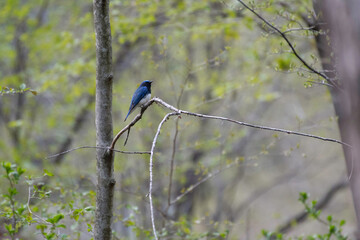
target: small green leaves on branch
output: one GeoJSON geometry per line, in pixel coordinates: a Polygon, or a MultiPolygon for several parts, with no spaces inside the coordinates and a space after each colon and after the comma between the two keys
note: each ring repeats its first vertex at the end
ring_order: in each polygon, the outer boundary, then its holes
{"type": "MultiPolygon", "coordinates": [[[[304,192],[300,192],[298,201],[302,203],[305,209],[306,213],[322,224],[328,228],[327,232],[323,234],[315,234],[308,236],[304,238],[298,238],[301,239],[307,239],[311,240],[320,239],[329,239],[346,240],[349,238],[342,233],[342,227],[346,224],[345,220],[338,221],[334,220],[332,215],[327,216],[326,220],[321,219],[321,211],[317,205],[317,200],[309,200],[309,194],[304,192]]],[[[284,236],[281,232],[271,232],[266,230],[262,230],[262,235],[268,240],[283,240],[288,238],[284,236]]],[[[296,222],[292,223],[296,225],[296,222]]]]}
{"type": "Polygon", "coordinates": [[[9,189],[8,187],[7,193],[1,196],[5,199],[2,203],[4,210],[0,212],[0,217],[4,217],[6,219],[11,219],[10,224],[5,224],[5,228],[9,236],[13,239],[19,230],[26,218],[24,214],[23,214],[26,207],[25,205],[19,203],[15,198],[18,193],[16,186],[18,183],[21,176],[26,170],[20,167],[15,164],[8,162],[2,162],[2,168],[5,170],[5,174],[1,175],[8,180],[9,184],[9,189]]]}
{"type": "Polygon", "coordinates": [[[8,87],[0,87],[0,95],[9,94],[20,94],[28,92],[30,92],[34,95],[37,95],[37,91],[34,90],[30,88],[26,87],[26,84],[22,83],[19,89],[8,87]]]}

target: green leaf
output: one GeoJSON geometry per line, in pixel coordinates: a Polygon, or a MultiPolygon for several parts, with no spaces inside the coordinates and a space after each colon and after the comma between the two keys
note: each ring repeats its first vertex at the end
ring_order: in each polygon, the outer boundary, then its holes
{"type": "Polygon", "coordinates": [[[66,226],[64,224],[60,224],[60,225],[55,226],[59,228],[64,228],[65,230],[66,226]]]}
{"type": "Polygon", "coordinates": [[[11,224],[5,224],[5,227],[7,231],[8,231],[10,235],[13,235],[15,232],[15,228],[14,230],[11,224]]]}
{"type": "Polygon", "coordinates": [[[26,170],[26,169],[19,167],[17,167],[17,171],[20,176],[27,171],[26,170]]]}
{"type": "Polygon", "coordinates": [[[36,224],[36,229],[43,231],[42,232],[46,229],[48,228],[48,226],[44,224],[38,224],[37,226],[36,224]]]}
{"type": "Polygon", "coordinates": [[[55,235],[56,237],[55,233],[51,232],[53,233],[46,234],[46,239],[49,240],[54,239],[55,235]]]}
{"type": "Polygon", "coordinates": [[[95,209],[95,207],[93,206],[87,206],[89,207],[85,207],[84,210],[88,212],[96,210],[95,209]]]}
{"type": "Polygon", "coordinates": [[[341,220],[339,224],[341,226],[345,225],[346,223],[346,221],[345,220],[341,220]]]}
{"type": "Polygon", "coordinates": [[[336,226],[334,225],[330,225],[329,228],[329,233],[333,234],[334,233],[336,232],[336,226]]]}
{"type": "Polygon", "coordinates": [[[87,227],[88,232],[92,232],[93,228],[91,224],[87,223],[87,225],[88,229],[87,227]]]}
{"type": "Polygon", "coordinates": [[[22,215],[25,209],[26,209],[25,205],[23,206],[18,208],[17,211],[19,215],[22,215]]]}
{"type": "Polygon", "coordinates": [[[126,220],[124,223],[124,224],[126,227],[135,226],[136,225],[134,221],[130,220],[126,220]]]}
{"type": "Polygon", "coordinates": [[[11,197],[17,194],[18,192],[16,188],[10,188],[12,187],[8,188],[9,196],[11,197]]]}
{"type": "Polygon", "coordinates": [[[308,193],[304,192],[300,192],[299,195],[299,199],[298,200],[303,203],[305,203],[309,196],[308,193]]]}
{"type": "Polygon", "coordinates": [[[52,173],[45,169],[43,169],[43,173],[44,171],[43,176],[54,176],[52,173]]]}
{"type": "Polygon", "coordinates": [[[64,218],[64,215],[63,214],[59,214],[54,217],[53,218],[54,222],[56,223],[60,221],[60,220],[64,218]]]}
{"type": "Polygon", "coordinates": [[[2,162],[2,166],[5,170],[7,174],[8,176],[9,174],[9,173],[13,171],[11,167],[11,163],[9,162],[2,162]]]}
{"type": "Polygon", "coordinates": [[[59,222],[60,220],[64,218],[64,215],[62,214],[58,214],[54,216],[55,217],[49,218],[47,220],[47,221],[53,224],[55,224],[59,222]]]}
{"type": "Polygon", "coordinates": [[[277,66],[279,70],[286,71],[290,69],[291,61],[289,58],[278,58],[277,61],[277,66]]]}

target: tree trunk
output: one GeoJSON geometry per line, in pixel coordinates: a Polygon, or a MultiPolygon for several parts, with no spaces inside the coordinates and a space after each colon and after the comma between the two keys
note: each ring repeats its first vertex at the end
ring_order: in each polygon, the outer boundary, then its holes
{"type": "Polygon", "coordinates": [[[317,23],[319,23],[323,20],[326,24],[318,24],[325,32],[329,31],[330,41],[323,35],[318,36],[317,40],[319,51],[323,64],[324,70],[336,70],[336,74],[331,73],[327,76],[338,78],[342,89],[331,89],[331,92],[335,111],[338,117],[338,123],[342,141],[350,144],[354,148],[344,147],[345,158],[349,177],[350,177],[350,184],[357,221],[357,226],[356,239],[360,239],[360,147],[360,50],[360,18],[358,12],[360,8],[360,2],[356,0],[336,0],[320,1],[314,0],[314,9],[318,16],[317,23]]]}
{"type": "MultiPolygon", "coordinates": [[[[96,146],[101,147],[110,147],[113,138],[112,115],[112,58],[111,31],[109,17],[109,0],[93,0],[94,24],[96,39],[96,99],[95,112],[96,118],[95,122],[96,126],[96,146]]],[[[95,225],[95,240],[104,240],[111,239],[111,229],[113,210],[113,198],[115,181],[113,175],[113,165],[114,157],[112,152],[102,149],[97,149],[97,191],[95,225]]]]}

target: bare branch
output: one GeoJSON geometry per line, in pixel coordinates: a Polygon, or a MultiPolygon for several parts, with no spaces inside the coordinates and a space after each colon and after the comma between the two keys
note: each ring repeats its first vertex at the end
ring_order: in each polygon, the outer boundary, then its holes
{"type": "MultiPolygon", "coordinates": [[[[154,101],[152,98],[150,101],[143,106],[140,113],[125,127],[121,130],[120,131],[114,138],[111,144],[110,149],[110,150],[114,149],[115,145],[117,141],[124,132],[129,131],[130,133],[130,128],[136,124],[142,117],[142,116],[145,111],[154,101]]],[[[126,144],[128,137],[128,135],[125,142],[125,144],[126,144]]]]}
{"type": "Polygon", "coordinates": [[[110,151],[126,154],[150,154],[150,152],[148,151],[124,151],[111,149],[110,147],[104,147],[86,146],[80,146],[82,147],[78,147],[70,149],[60,153],[48,156],[44,159],[48,159],[56,157],[81,149],[106,149],[110,151]]]}
{"type": "Polygon", "coordinates": [[[329,84],[338,89],[341,90],[337,83],[324,74],[319,71],[315,69],[302,58],[295,49],[293,45],[287,37],[284,32],[280,31],[280,30],[265,19],[254,10],[247,5],[241,0],[236,0],[240,3],[247,9],[253,13],[255,15],[262,21],[267,25],[281,36],[287,43],[296,57],[304,64],[304,66],[308,68],[313,73],[318,75],[327,81],[329,84]]]}
{"type": "Polygon", "coordinates": [[[127,135],[124,143],[124,147],[126,145],[128,140],[131,128],[129,128],[127,132],[127,135]]]}
{"type": "Polygon", "coordinates": [[[239,164],[239,162],[237,161],[235,162],[234,162],[225,166],[226,167],[217,170],[211,173],[210,173],[205,177],[196,183],[185,190],[186,191],[176,197],[172,202],[171,200],[171,205],[175,204],[176,203],[182,199],[185,196],[191,192],[200,185],[208,180],[213,177],[217,175],[225,170],[230,168],[234,166],[239,164]]]}
{"type": "Polygon", "coordinates": [[[177,118],[176,121],[175,132],[173,140],[172,156],[171,157],[169,180],[168,195],[168,208],[170,207],[171,203],[171,194],[173,178],[174,162],[175,161],[176,145],[177,137],[179,129],[178,130],[179,118],[177,118]]]}
{"type": "Polygon", "coordinates": [[[271,131],[278,132],[295,135],[312,138],[317,139],[324,141],[332,142],[340,144],[351,148],[351,145],[350,145],[346,143],[335,139],[322,137],[316,135],[310,134],[294,131],[278,128],[264,126],[243,122],[224,117],[217,116],[207,115],[181,110],[180,110],[169,104],[165,102],[160,99],[155,97],[150,101],[153,101],[171,110],[180,114],[183,114],[196,117],[210,119],[220,120],[230,122],[240,125],[258,129],[271,131]]]}
{"type": "Polygon", "coordinates": [[[43,222],[48,225],[52,225],[53,224],[49,222],[44,219],[38,215],[32,212],[31,208],[30,207],[31,191],[31,186],[29,185],[28,191],[28,195],[27,208],[30,214],[34,216],[43,222]]]}
{"type": "Polygon", "coordinates": [[[329,84],[324,82],[320,82],[309,80],[305,81],[312,84],[323,85],[331,87],[333,87],[329,84]]]}
{"type": "MultiPolygon", "coordinates": [[[[168,206],[166,210],[167,211],[171,205],[171,195],[173,179],[173,175],[175,159],[176,150],[176,146],[177,138],[179,130],[179,118],[176,119],[175,127],[175,131],[173,141],[172,156],[171,154],[170,167],[169,181],[168,192],[168,206]]],[[[180,108],[180,105],[183,94],[187,83],[190,78],[190,72],[191,68],[189,68],[188,71],[188,73],[185,79],[179,95],[177,101],[177,107],[180,108]]]]}
{"type": "Polygon", "coordinates": [[[170,116],[179,115],[179,113],[177,112],[173,112],[166,114],[162,121],[161,121],[159,125],[156,133],[152,143],[149,168],[150,175],[149,190],[149,195],[148,193],[150,204],[151,219],[152,223],[153,233],[156,240],[158,239],[156,232],[155,222],[154,217],[153,207],[152,196],[152,191],[153,177],[152,179],[153,173],[152,174],[153,164],[153,159],[154,151],[158,136],[159,136],[162,125],[167,121],[170,116]]]}
{"type": "Polygon", "coordinates": [[[311,27],[306,27],[294,28],[288,29],[282,32],[284,34],[291,32],[298,31],[304,31],[309,30],[316,31],[315,26],[309,26],[311,27]]]}

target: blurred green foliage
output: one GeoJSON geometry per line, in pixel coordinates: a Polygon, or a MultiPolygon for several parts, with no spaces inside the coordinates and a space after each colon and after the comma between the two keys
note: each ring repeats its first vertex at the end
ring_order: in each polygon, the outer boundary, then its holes
{"type": "MultiPolygon", "coordinates": [[[[78,146],[95,145],[94,111],[95,77],[95,43],[91,1],[3,0],[0,5],[0,161],[4,162],[2,186],[1,220],[8,238],[47,239],[91,239],[93,235],[96,182],[96,159],[94,150],[84,149],[53,158],[45,157],[78,146]],[[25,182],[23,168],[27,174],[25,182]]],[[[337,138],[335,118],[326,88],[311,88],[316,77],[305,71],[284,42],[235,1],[198,0],[112,0],[110,6],[114,70],[113,106],[114,134],[125,126],[123,122],[133,92],[144,79],[154,80],[152,94],[181,109],[285,128],[312,131],[317,134],[337,138]]],[[[256,201],[247,201],[256,189],[271,188],[268,183],[277,182],[277,177],[295,169],[303,171],[310,165],[320,174],[325,165],[332,165],[339,174],[341,167],[329,164],[342,157],[340,147],[329,148],[324,143],[269,134],[214,121],[183,117],[165,124],[157,143],[154,170],[155,217],[159,236],[163,239],[236,239],[247,234],[257,238],[263,229],[274,227],[273,215],[294,202],[292,186],[283,189],[286,196],[280,200],[277,193],[256,201]],[[175,163],[172,188],[169,196],[170,166],[172,155],[175,163]],[[218,173],[195,188],[197,183],[219,169],[218,173]],[[172,201],[185,192],[184,198],[169,205],[168,200],[172,201]],[[175,131],[179,136],[174,142],[175,131]]],[[[113,239],[152,239],[148,202],[148,156],[115,154],[115,176],[117,183],[115,189],[113,239]]],[[[249,2],[251,6],[283,31],[303,26],[301,15],[311,15],[311,1],[288,1],[285,5],[279,0],[249,2]]],[[[142,120],[132,130],[126,147],[119,139],[116,149],[131,151],[149,151],[158,124],[166,111],[155,105],[146,111],[142,120]]],[[[320,68],[313,42],[315,32],[309,30],[288,32],[303,57],[313,66],[320,68]]],[[[309,185],[306,171],[301,189],[309,185]]],[[[321,188],[328,179],[324,177],[317,180],[321,188]]],[[[286,211],[278,222],[289,215],[286,211]]]]}
{"type": "MultiPolygon", "coordinates": [[[[299,195],[299,200],[303,205],[307,213],[317,221],[327,227],[328,231],[324,234],[315,234],[307,236],[302,236],[295,238],[301,240],[301,239],[314,240],[325,240],[330,239],[345,240],[349,238],[342,233],[345,224],[345,220],[338,221],[334,220],[332,215],[327,216],[326,221],[320,218],[320,214],[321,216],[321,211],[316,208],[317,201],[315,199],[309,203],[309,194],[302,191],[299,195]]],[[[263,229],[262,233],[265,238],[269,240],[280,240],[287,239],[281,233],[271,232],[264,230],[263,229]]]]}

